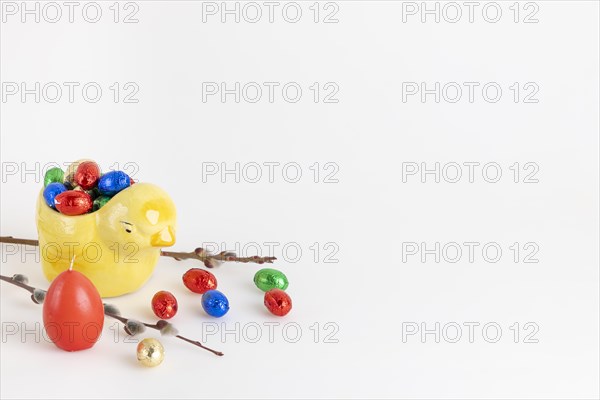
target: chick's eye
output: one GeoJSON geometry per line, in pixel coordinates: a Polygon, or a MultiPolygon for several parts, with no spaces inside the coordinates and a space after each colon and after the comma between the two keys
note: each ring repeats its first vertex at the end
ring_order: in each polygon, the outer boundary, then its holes
{"type": "Polygon", "coordinates": [[[133,229],[133,225],[132,224],[125,221],[121,221],[122,224],[124,228],[127,233],[132,233],[133,229]]]}

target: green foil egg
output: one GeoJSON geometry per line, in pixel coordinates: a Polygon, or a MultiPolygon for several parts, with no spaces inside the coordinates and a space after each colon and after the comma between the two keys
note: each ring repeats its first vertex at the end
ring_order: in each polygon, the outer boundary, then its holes
{"type": "Polygon", "coordinates": [[[44,177],[44,187],[48,186],[51,183],[57,182],[62,183],[64,177],[64,173],[62,169],[57,167],[54,167],[47,170],[44,177]]]}
{"type": "Polygon", "coordinates": [[[94,187],[93,189],[86,191],[91,197],[94,200],[99,197],[101,196],[101,195],[97,187],[94,187]]]}
{"type": "Polygon", "coordinates": [[[279,289],[284,290],[288,287],[289,283],[287,277],[280,271],[274,269],[268,268],[259,270],[254,277],[254,282],[257,287],[261,290],[266,292],[272,289],[279,289]]]}
{"type": "Polygon", "coordinates": [[[98,197],[93,201],[93,206],[92,211],[96,211],[104,206],[111,198],[112,197],[106,196],[102,196],[102,195],[98,197]]]}

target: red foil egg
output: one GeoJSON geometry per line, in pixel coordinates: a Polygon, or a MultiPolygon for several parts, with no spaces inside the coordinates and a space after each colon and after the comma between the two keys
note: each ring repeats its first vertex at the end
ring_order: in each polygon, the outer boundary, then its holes
{"type": "Polygon", "coordinates": [[[185,286],[191,291],[195,293],[203,294],[209,290],[213,290],[217,288],[217,282],[216,278],[213,274],[208,271],[202,269],[196,268],[192,268],[185,273],[182,278],[185,286]]]}
{"type": "Polygon", "coordinates": [[[55,197],[55,205],[58,211],[59,211],[63,214],[71,216],[81,215],[89,212],[92,208],[93,202],[91,196],[85,192],[77,190],[69,190],[60,194],[55,197]]]}
{"type": "Polygon", "coordinates": [[[173,294],[167,291],[159,291],[153,296],[151,304],[154,314],[158,317],[162,319],[169,319],[176,315],[178,308],[177,300],[173,294]]]}
{"type": "Polygon", "coordinates": [[[100,177],[100,168],[95,162],[91,161],[87,161],[80,164],[77,169],[74,176],[74,180],[76,184],[80,186],[85,190],[90,190],[96,186],[100,177]]]}
{"type": "Polygon", "coordinates": [[[273,314],[277,316],[284,316],[289,313],[292,307],[292,301],[290,297],[287,293],[282,290],[278,289],[273,289],[266,292],[264,298],[264,303],[267,309],[273,314]]]}

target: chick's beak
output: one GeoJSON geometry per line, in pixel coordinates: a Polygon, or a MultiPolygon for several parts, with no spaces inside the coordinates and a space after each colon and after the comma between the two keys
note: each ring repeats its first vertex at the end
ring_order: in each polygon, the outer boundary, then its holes
{"type": "Polygon", "coordinates": [[[175,242],[175,232],[173,227],[168,226],[163,229],[155,234],[151,236],[151,245],[155,247],[167,247],[172,246],[175,242]]]}

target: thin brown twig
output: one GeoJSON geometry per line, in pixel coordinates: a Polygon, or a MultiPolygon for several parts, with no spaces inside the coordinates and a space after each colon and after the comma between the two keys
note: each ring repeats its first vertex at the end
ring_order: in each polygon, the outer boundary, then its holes
{"type": "Polygon", "coordinates": [[[257,256],[243,257],[238,257],[235,253],[224,251],[218,254],[210,254],[200,247],[191,252],[179,252],[161,251],[161,256],[171,257],[179,261],[187,259],[193,259],[198,260],[204,263],[206,267],[211,268],[215,266],[214,263],[227,262],[254,263],[260,264],[271,263],[276,260],[276,257],[261,257],[257,256]]]}
{"type": "MultiPolygon", "coordinates": [[[[223,353],[207,347],[198,341],[191,340],[178,334],[174,336],[187,342],[195,345],[208,351],[209,351],[218,356],[222,356],[225,354],[223,353]]],[[[128,319],[119,315],[113,314],[109,312],[105,311],[105,315],[118,320],[125,325],[127,323],[128,319]]],[[[161,327],[157,324],[152,324],[141,322],[144,326],[161,331],[161,327]]]]}
{"type": "MultiPolygon", "coordinates": [[[[256,264],[273,263],[276,259],[276,257],[262,257],[258,256],[242,257],[238,257],[235,253],[224,251],[218,254],[210,254],[205,250],[201,248],[198,248],[191,252],[181,252],[161,251],[161,256],[174,258],[174,259],[179,261],[187,259],[194,259],[204,263],[206,267],[211,268],[217,264],[223,262],[258,263],[256,264]]],[[[0,236],[0,243],[20,244],[24,245],[39,246],[39,241],[28,239],[13,238],[12,236],[0,236]]]]}
{"type": "MultiPolygon", "coordinates": [[[[2,275],[0,275],[0,280],[5,281],[28,291],[33,294],[36,288],[26,284],[22,282],[17,281],[10,277],[2,275]]],[[[198,341],[191,340],[178,334],[175,337],[209,351],[218,356],[222,356],[225,354],[223,353],[207,347],[198,341]]],[[[112,318],[116,319],[122,323],[126,325],[129,319],[116,314],[110,313],[105,310],[104,314],[112,318]]],[[[152,324],[141,322],[140,323],[149,328],[154,329],[161,331],[162,328],[157,324],[152,324]]]]}
{"type": "Polygon", "coordinates": [[[0,280],[1,280],[5,281],[22,288],[28,291],[33,294],[35,288],[26,284],[22,282],[16,281],[9,277],[2,275],[0,275],[0,280]]]}
{"type": "Polygon", "coordinates": [[[19,244],[35,246],[39,246],[39,241],[37,240],[26,239],[14,238],[11,236],[0,236],[0,243],[6,243],[19,244]]]}

